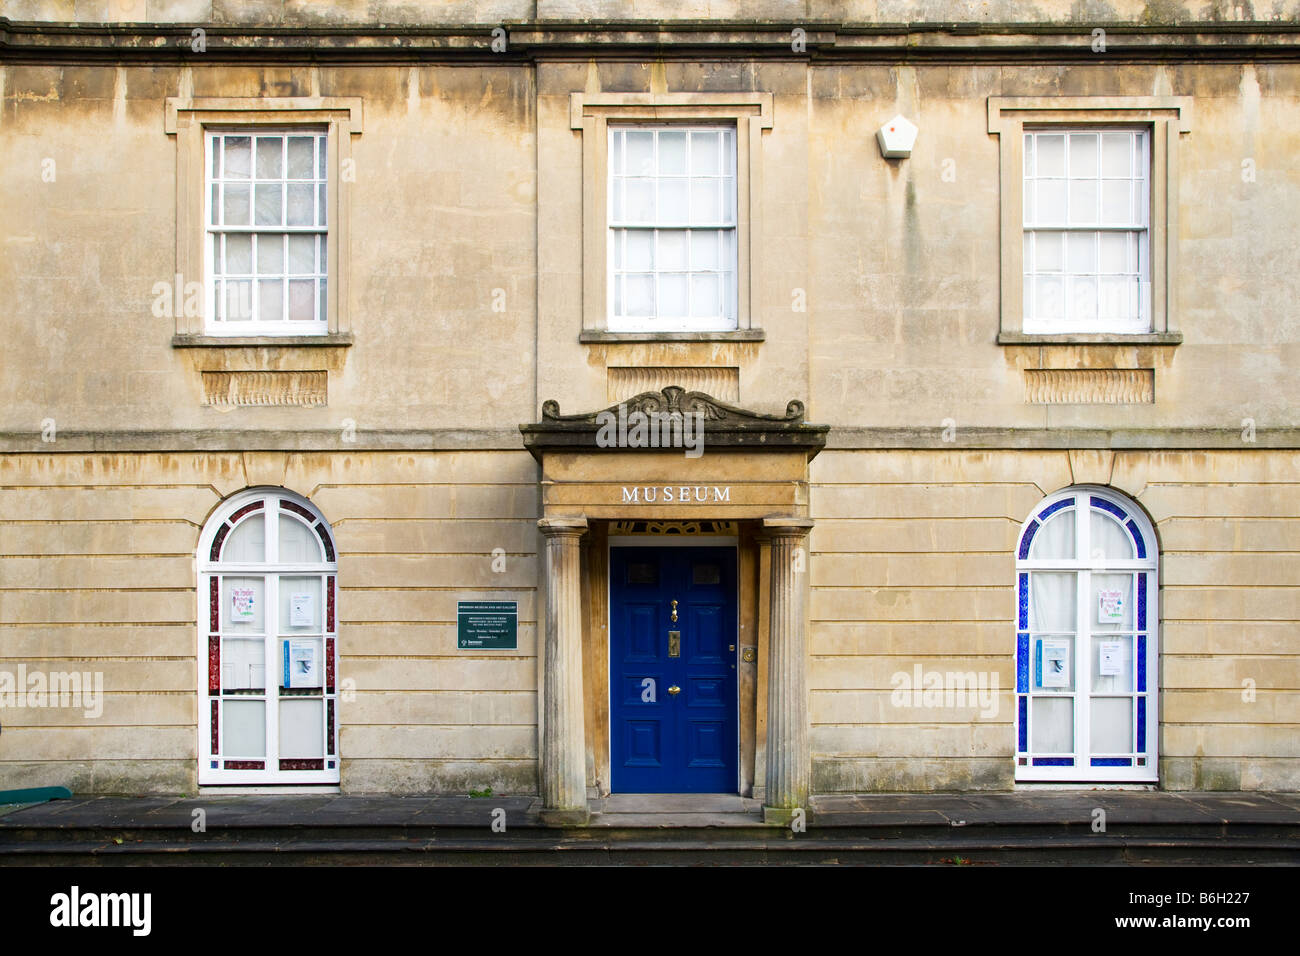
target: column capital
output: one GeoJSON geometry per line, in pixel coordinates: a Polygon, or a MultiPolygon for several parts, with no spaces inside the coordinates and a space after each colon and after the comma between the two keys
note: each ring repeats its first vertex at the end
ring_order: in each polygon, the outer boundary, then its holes
{"type": "Polygon", "coordinates": [[[807,535],[813,527],[815,523],[814,519],[788,516],[778,516],[762,518],[762,529],[768,536],[793,537],[802,537],[807,535]]]}
{"type": "Polygon", "coordinates": [[[540,519],[537,524],[540,531],[548,536],[556,536],[565,535],[580,536],[588,531],[588,522],[586,516],[566,517],[544,518],[540,519]]]}

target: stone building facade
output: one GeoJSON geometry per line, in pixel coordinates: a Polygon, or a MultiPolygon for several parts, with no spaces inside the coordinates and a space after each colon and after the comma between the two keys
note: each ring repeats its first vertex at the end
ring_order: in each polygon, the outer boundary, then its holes
{"type": "Polygon", "coordinates": [[[995,789],[1062,784],[1289,790],[1300,787],[1300,441],[1295,223],[1300,207],[1300,5],[1161,3],[636,2],[545,0],[386,4],[9,0],[0,23],[0,317],[0,786],[64,785],[81,792],[194,792],[199,786],[324,785],[348,791],[540,793],[557,821],[584,819],[591,795],[627,790],[743,793],[781,816],[818,793],[995,789]],[[514,646],[474,646],[459,622],[474,601],[517,610],[514,646]],[[665,448],[608,428],[621,412],[664,416],[665,448]],[[876,132],[900,117],[918,130],[907,156],[885,158],[876,132]]]}

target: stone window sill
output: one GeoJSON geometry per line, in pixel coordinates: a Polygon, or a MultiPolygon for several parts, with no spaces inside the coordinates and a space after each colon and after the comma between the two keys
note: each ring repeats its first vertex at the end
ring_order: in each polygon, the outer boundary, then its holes
{"type": "Polygon", "coordinates": [[[997,344],[1011,346],[1069,345],[1168,346],[1175,346],[1183,343],[1183,335],[1178,332],[1166,332],[1133,334],[1113,333],[1094,333],[1032,334],[1013,332],[1003,332],[998,335],[997,344]]]}
{"type": "Polygon", "coordinates": [[[349,332],[320,335],[251,336],[216,336],[197,334],[177,334],[173,336],[171,345],[175,348],[221,348],[242,347],[272,348],[287,347],[344,348],[351,347],[353,343],[353,335],[349,332]]]}
{"type": "Polygon", "coordinates": [[[721,331],[694,331],[662,332],[642,331],[612,332],[601,330],[583,330],[579,336],[579,342],[586,344],[633,343],[656,342],[760,342],[765,340],[765,332],[761,329],[741,329],[721,331]]]}

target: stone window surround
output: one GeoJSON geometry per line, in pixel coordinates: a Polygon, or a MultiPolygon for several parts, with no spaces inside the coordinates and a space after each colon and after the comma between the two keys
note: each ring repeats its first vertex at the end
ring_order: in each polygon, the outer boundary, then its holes
{"type": "Polygon", "coordinates": [[[764,333],[754,320],[753,289],[756,276],[762,275],[755,238],[762,178],[761,144],[762,130],[772,128],[773,102],[772,93],[574,93],[570,97],[570,125],[583,133],[583,299],[581,343],[693,341],[763,341],[764,333]],[[736,123],[737,173],[737,329],[724,331],[610,332],[607,323],[607,232],[608,122],[664,121],[732,122],[736,123]]]}
{"type": "Polygon", "coordinates": [[[1178,345],[1183,340],[1178,328],[1175,289],[1178,194],[1178,138],[1192,129],[1192,98],[1184,96],[1095,96],[1035,97],[991,96],[988,100],[988,132],[1000,138],[1000,311],[999,344],[1012,346],[1066,344],[1178,345]],[[1150,248],[1152,331],[1145,333],[1092,333],[1028,334],[1023,331],[1023,132],[1026,124],[1039,126],[1140,125],[1151,130],[1150,211],[1150,248]]]}
{"type": "Polygon", "coordinates": [[[204,134],[207,128],[238,126],[287,128],[297,126],[326,127],[327,137],[331,239],[328,250],[327,335],[268,335],[234,336],[209,334],[205,316],[177,315],[173,347],[181,348],[273,346],[314,347],[346,347],[352,344],[348,306],[350,190],[344,188],[341,173],[344,163],[351,160],[351,136],[362,134],[363,122],[361,97],[213,97],[209,98],[167,97],[163,130],[176,138],[176,271],[187,283],[200,276],[205,283],[203,245],[204,134]]]}

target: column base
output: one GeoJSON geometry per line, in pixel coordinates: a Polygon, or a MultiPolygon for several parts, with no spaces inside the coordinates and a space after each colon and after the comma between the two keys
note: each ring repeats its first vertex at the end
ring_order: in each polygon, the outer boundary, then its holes
{"type": "Polygon", "coordinates": [[[584,826],[588,824],[591,816],[590,809],[545,809],[540,811],[539,818],[542,823],[548,826],[564,827],[569,826],[584,826]]]}
{"type": "MultiPolygon", "coordinates": [[[[789,826],[795,818],[796,809],[767,806],[763,806],[763,824],[782,826],[789,826]]],[[[812,821],[812,813],[810,808],[800,808],[803,813],[803,821],[806,825],[812,821]]]]}

